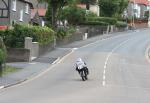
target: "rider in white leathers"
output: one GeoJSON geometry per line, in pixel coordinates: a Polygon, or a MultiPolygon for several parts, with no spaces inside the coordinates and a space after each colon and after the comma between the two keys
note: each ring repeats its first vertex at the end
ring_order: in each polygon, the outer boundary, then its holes
{"type": "Polygon", "coordinates": [[[89,75],[89,72],[85,62],[80,58],[78,58],[76,62],[76,70],[80,73],[81,70],[83,69],[87,70],[87,71],[89,75]]]}

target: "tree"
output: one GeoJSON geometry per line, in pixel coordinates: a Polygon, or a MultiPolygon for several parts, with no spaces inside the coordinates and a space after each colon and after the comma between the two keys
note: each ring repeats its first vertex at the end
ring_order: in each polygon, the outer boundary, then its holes
{"type": "Polygon", "coordinates": [[[128,0],[122,0],[118,1],[119,3],[119,8],[117,14],[120,18],[122,16],[122,14],[127,7],[129,2],[128,0]]]}
{"type": "Polygon", "coordinates": [[[74,25],[76,25],[84,21],[85,21],[86,11],[86,10],[76,6],[76,5],[72,6],[68,6],[63,9],[62,12],[60,12],[59,16],[60,14],[59,19],[62,21],[67,20],[69,24],[74,25]]]}
{"type": "Polygon", "coordinates": [[[124,10],[128,5],[128,0],[99,0],[98,3],[98,4],[100,8],[100,13],[102,16],[106,16],[111,17],[115,15],[115,14],[120,15],[122,14],[124,10]]]}
{"type": "Polygon", "coordinates": [[[89,10],[90,8],[90,4],[95,4],[97,0],[80,0],[80,3],[86,4],[86,9],[89,10]]]}
{"type": "Polygon", "coordinates": [[[5,46],[1,37],[0,38],[0,76],[2,76],[2,68],[3,70],[2,66],[5,61],[6,55],[6,50],[5,46]]]}
{"type": "Polygon", "coordinates": [[[46,15],[47,19],[49,22],[49,24],[50,22],[52,26],[55,27],[56,27],[57,16],[57,12],[58,13],[61,8],[62,10],[62,8],[67,2],[67,0],[39,0],[39,2],[43,2],[43,1],[48,3],[48,9],[46,15]]]}

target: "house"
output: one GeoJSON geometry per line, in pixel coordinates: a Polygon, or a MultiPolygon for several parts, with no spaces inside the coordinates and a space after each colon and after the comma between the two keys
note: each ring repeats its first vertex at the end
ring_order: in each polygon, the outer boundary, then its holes
{"type": "Polygon", "coordinates": [[[8,26],[8,27],[15,23],[23,23],[27,24],[29,23],[31,19],[30,16],[31,12],[31,8],[33,8],[33,7],[32,3],[27,0],[0,0],[0,23],[1,29],[3,25],[4,27],[8,26]]]}
{"type": "Polygon", "coordinates": [[[45,17],[48,6],[48,3],[46,2],[38,2],[38,0],[31,0],[29,1],[33,4],[34,8],[35,9],[31,9],[31,22],[34,26],[35,25],[45,26],[45,21],[46,23],[45,17]]]}
{"type": "Polygon", "coordinates": [[[129,0],[129,4],[127,10],[128,18],[132,18],[133,16],[137,18],[143,18],[146,16],[144,16],[146,11],[150,10],[149,9],[149,1],[147,0],[129,0]]]}
{"type": "Polygon", "coordinates": [[[31,22],[34,26],[35,25],[45,26],[45,20],[46,22],[45,18],[46,12],[47,9],[42,8],[38,8],[36,9],[32,9],[31,12],[31,22]]]}
{"type": "MultiPolygon", "coordinates": [[[[98,17],[99,15],[99,6],[97,5],[90,5],[89,10],[96,14],[97,14],[98,17]]],[[[86,4],[79,4],[76,6],[86,9],[86,4]]]]}

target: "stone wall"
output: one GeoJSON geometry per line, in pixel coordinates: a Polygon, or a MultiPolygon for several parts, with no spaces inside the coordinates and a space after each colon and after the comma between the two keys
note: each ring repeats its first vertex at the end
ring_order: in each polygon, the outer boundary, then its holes
{"type": "Polygon", "coordinates": [[[30,57],[30,50],[26,49],[10,48],[7,48],[7,57],[6,62],[28,62],[30,57]]]}
{"type": "Polygon", "coordinates": [[[39,56],[45,54],[45,53],[54,49],[54,42],[52,42],[46,45],[39,45],[39,56]]]}

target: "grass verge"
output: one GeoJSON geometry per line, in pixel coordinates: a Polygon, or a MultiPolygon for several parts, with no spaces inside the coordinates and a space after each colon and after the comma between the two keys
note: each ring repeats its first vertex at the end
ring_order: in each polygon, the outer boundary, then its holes
{"type": "Polygon", "coordinates": [[[3,70],[2,76],[3,74],[3,76],[7,74],[16,72],[20,70],[20,69],[14,67],[8,66],[6,66],[3,70]]]}

